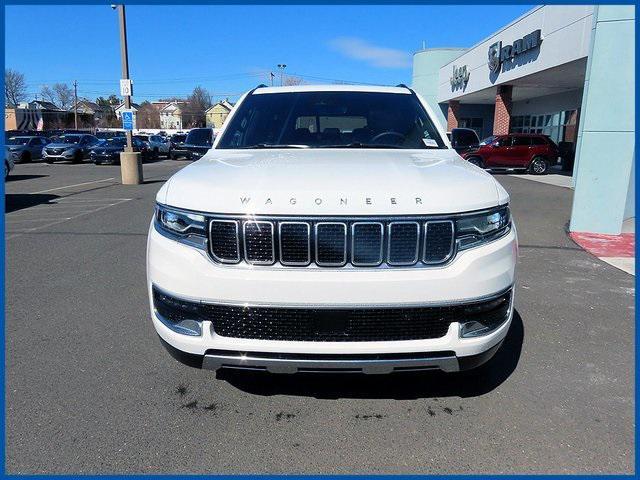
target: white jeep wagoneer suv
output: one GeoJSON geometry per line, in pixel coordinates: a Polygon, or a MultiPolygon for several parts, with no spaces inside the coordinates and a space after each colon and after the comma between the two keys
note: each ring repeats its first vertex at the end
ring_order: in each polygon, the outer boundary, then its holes
{"type": "Polygon", "coordinates": [[[510,216],[508,194],[491,175],[459,158],[426,102],[407,87],[330,86],[259,87],[242,96],[207,155],[173,175],[160,189],[148,236],[147,269],[151,316],[156,330],[170,354],[189,365],[207,369],[246,368],[281,373],[321,371],[379,373],[436,368],[450,372],[474,368],[491,358],[507,334],[513,314],[513,293],[517,248],[516,230],[510,216]]]}

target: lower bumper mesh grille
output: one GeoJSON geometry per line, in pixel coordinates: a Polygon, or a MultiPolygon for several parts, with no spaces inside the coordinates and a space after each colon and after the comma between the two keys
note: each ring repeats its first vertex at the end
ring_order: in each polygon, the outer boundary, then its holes
{"type": "MultiPolygon", "coordinates": [[[[430,339],[444,337],[452,322],[465,322],[480,317],[485,321],[499,321],[508,317],[511,300],[511,290],[491,299],[462,305],[396,308],[362,308],[340,309],[318,308],[250,307],[209,304],[172,300],[169,309],[180,308],[183,314],[172,313],[173,317],[211,321],[216,334],[226,337],[263,340],[334,342],[349,341],[385,341],[430,339]]],[[[154,288],[154,303],[164,302],[167,296],[154,288]]]]}

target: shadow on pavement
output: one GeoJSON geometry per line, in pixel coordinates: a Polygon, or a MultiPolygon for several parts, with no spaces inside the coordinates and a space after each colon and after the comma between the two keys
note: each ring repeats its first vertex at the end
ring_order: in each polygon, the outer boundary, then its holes
{"type": "Polygon", "coordinates": [[[39,178],[44,177],[48,177],[48,175],[18,175],[10,174],[7,178],[6,182],[10,182],[24,180],[39,178]]]}
{"type": "Polygon", "coordinates": [[[504,382],[514,371],[519,361],[524,335],[523,323],[519,313],[515,311],[511,326],[503,344],[490,361],[477,369],[465,372],[449,374],[432,371],[381,375],[343,374],[311,374],[277,375],[259,372],[228,370],[218,370],[217,378],[225,380],[237,388],[251,394],[268,396],[275,395],[289,395],[331,399],[350,398],[373,399],[396,399],[400,400],[454,396],[471,397],[482,395],[492,391],[504,382]]]}
{"type": "Polygon", "coordinates": [[[19,210],[42,204],[46,204],[55,199],[60,198],[56,195],[48,194],[6,194],[5,199],[5,213],[8,213],[19,210]]]}

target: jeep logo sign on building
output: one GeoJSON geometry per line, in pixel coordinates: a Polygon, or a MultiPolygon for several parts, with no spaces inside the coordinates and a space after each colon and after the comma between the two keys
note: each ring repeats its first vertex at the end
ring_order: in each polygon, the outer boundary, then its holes
{"type": "Polygon", "coordinates": [[[465,65],[458,67],[455,65],[453,65],[453,71],[450,80],[451,85],[451,89],[454,90],[465,87],[469,80],[470,72],[467,65],[465,65]]]}
{"type": "Polygon", "coordinates": [[[509,61],[514,59],[518,56],[539,46],[542,40],[541,35],[541,30],[538,29],[525,36],[521,39],[516,40],[513,44],[502,47],[502,42],[498,41],[490,46],[488,52],[488,66],[491,72],[499,74],[501,66],[505,61],[509,61]]]}

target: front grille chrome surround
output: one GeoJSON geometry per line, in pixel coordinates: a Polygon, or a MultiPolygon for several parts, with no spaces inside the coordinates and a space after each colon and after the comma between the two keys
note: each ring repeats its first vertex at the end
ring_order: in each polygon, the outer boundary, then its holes
{"type": "Polygon", "coordinates": [[[420,255],[420,224],[415,221],[408,222],[396,221],[392,221],[387,226],[387,242],[388,264],[392,266],[410,266],[414,265],[418,262],[420,255]],[[398,240],[392,244],[392,239],[394,234],[394,230],[404,230],[411,235],[415,235],[415,243],[410,239],[406,240],[403,249],[398,240]],[[413,248],[413,252],[411,255],[410,244],[413,248]]]}
{"type": "Polygon", "coordinates": [[[351,263],[355,266],[378,266],[383,263],[384,255],[384,225],[380,222],[355,222],[351,224],[351,263]],[[369,255],[372,259],[363,261],[362,257],[369,255]],[[358,238],[360,235],[369,236],[369,239],[358,238]],[[365,230],[360,234],[358,230],[365,230]],[[363,251],[367,249],[371,250],[369,252],[363,251]]]}
{"type": "Polygon", "coordinates": [[[230,267],[250,267],[257,266],[277,268],[366,268],[370,269],[399,268],[436,268],[445,266],[455,258],[457,251],[455,216],[436,215],[428,216],[386,217],[329,217],[216,215],[207,215],[208,247],[209,256],[216,263],[230,267]],[[228,235],[236,234],[233,243],[228,235]]]}
{"type": "Polygon", "coordinates": [[[215,260],[221,263],[232,264],[236,264],[241,261],[240,250],[238,220],[212,220],[209,225],[209,235],[210,253],[215,260]],[[226,235],[231,234],[233,238],[227,238],[221,237],[221,233],[226,235]],[[233,244],[233,252],[227,251],[230,246],[229,243],[233,244]],[[223,232],[222,230],[232,228],[231,232],[223,232]]]}
{"type": "Polygon", "coordinates": [[[436,221],[428,221],[424,223],[423,248],[423,263],[430,265],[441,264],[449,260],[454,255],[455,233],[455,226],[453,221],[449,220],[438,220],[436,221]],[[432,241],[431,237],[436,235],[436,241],[432,241]]]}
{"type": "Polygon", "coordinates": [[[275,250],[274,227],[273,223],[269,221],[259,221],[252,220],[243,222],[243,239],[245,259],[248,263],[256,265],[272,265],[275,261],[275,250]]]}
{"type": "Polygon", "coordinates": [[[287,266],[308,266],[311,262],[311,228],[308,222],[285,221],[278,222],[279,258],[281,264],[287,266]],[[297,248],[300,249],[300,243],[305,243],[306,251],[306,255],[304,260],[296,259],[290,259],[297,253],[301,253],[293,250],[296,246],[293,245],[298,242],[297,248]],[[306,236],[306,242],[300,242],[300,239],[294,239],[290,238],[296,228],[303,230],[306,236]]]}
{"type": "Polygon", "coordinates": [[[340,222],[317,222],[315,225],[315,255],[317,265],[331,267],[341,267],[347,264],[347,227],[346,223],[340,222]]]}

